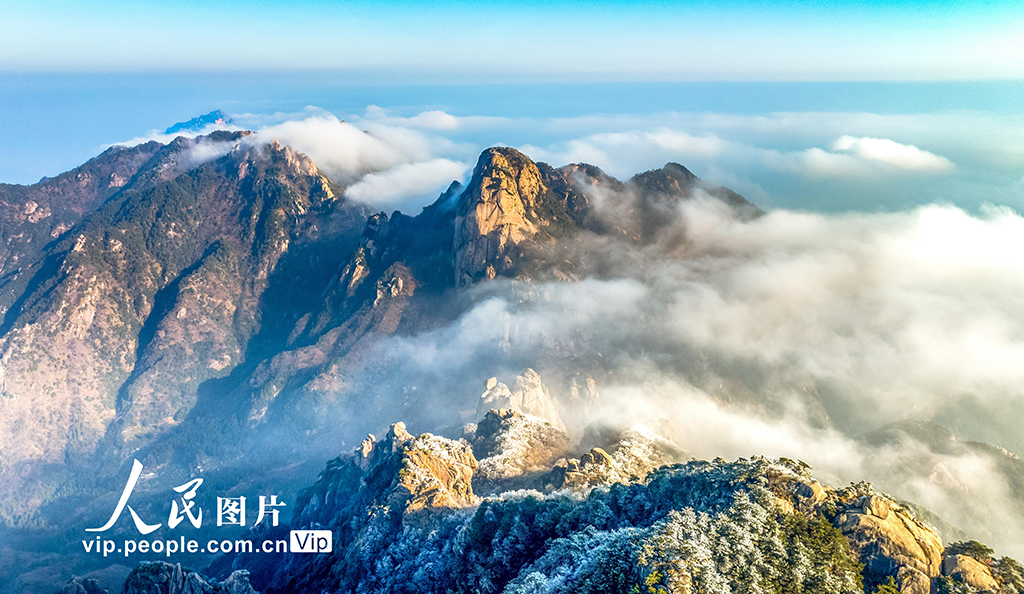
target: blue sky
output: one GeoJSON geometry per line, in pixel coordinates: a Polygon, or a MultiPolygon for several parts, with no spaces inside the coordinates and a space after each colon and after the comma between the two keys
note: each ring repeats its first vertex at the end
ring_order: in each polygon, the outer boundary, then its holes
{"type": "MultiPolygon", "coordinates": [[[[28,0],[4,6],[0,21],[0,182],[29,183],[74,167],[107,147],[216,109],[232,114],[241,125],[254,129],[324,115],[388,130],[424,149],[410,154],[401,141],[389,148],[397,157],[381,164],[362,195],[412,208],[469,167],[478,151],[495,143],[519,147],[554,164],[587,159],[622,177],[677,160],[709,180],[732,187],[762,205],[825,210],[890,209],[947,201],[973,209],[987,203],[1024,207],[1024,2],[547,2],[193,2],[28,0]],[[423,181],[423,195],[375,198],[371,188],[410,187],[411,180],[423,181]],[[432,129],[436,111],[457,119],[451,128],[432,129]]],[[[354,147],[305,132],[293,139],[319,160],[342,160],[354,147]]]]}
{"type": "Polygon", "coordinates": [[[96,72],[266,70],[328,70],[361,73],[377,82],[628,80],[929,80],[1015,78],[1024,77],[1024,3],[1018,2],[591,2],[316,2],[194,2],[32,0],[5,5],[0,38],[0,72],[96,72]]]}

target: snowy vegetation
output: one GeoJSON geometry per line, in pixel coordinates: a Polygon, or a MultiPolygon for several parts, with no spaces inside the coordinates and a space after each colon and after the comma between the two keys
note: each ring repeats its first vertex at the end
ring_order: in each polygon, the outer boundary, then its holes
{"type": "Polygon", "coordinates": [[[333,526],[339,534],[332,565],[296,566],[268,581],[282,590],[312,590],[330,584],[332,590],[357,592],[602,593],[646,593],[678,591],[685,583],[698,593],[861,592],[860,568],[840,532],[825,520],[784,512],[766,486],[771,477],[796,474],[793,469],[760,458],[729,463],[695,462],[661,468],[641,483],[619,483],[587,493],[522,491],[483,499],[477,508],[424,510],[411,514],[380,507],[339,519],[333,526]]]}

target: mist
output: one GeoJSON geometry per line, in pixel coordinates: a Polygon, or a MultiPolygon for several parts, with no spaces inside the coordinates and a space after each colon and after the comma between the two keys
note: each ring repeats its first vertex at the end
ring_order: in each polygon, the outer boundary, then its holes
{"type": "MultiPolygon", "coordinates": [[[[583,280],[564,282],[491,281],[468,290],[472,307],[445,328],[386,339],[373,350],[374,373],[388,367],[390,388],[420,386],[419,402],[406,406],[407,421],[427,430],[441,422],[439,409],[469,414],[490,375],[510,383],[524,367],[534,367],[562,405],[563,420],[577,438],[590,421],[668,427],[679,446],[696,457],[784,456],[809,462],[821,480],[836,486],[867,479],[896,497],[923,505],[966,534],[994,545],[1002,554],[1022,555],[1020,502],[998,460],[1019,465],[1010,453],[939,447],[916,441],[878,442],[875,431],[900,421],[940,422],[962,440],[977,440],[1015,452],[1024,449],[1018,422],[956,425],[948,421],[975,405],[975,413],[1024,421],[1020,405],[1024,374],[1024,266],[1017,257],[1024,249],[1024,218],[1008,208],[989,207],[974,215],[952,205],[932,205],[891,213],[819,214],[778,209],[751,220],[738,217],[728,206],[707,196],[680,202],[673,223],[662,228],[654,241],[641,245],[611,236],[583,234],[576,257],[583,280]],[[577,375],[595,377],[603,406],[585,417],[566,403],[565,381],[577,375]]],[[[606,218],[623,216],[615,207],[636,197],[606,196],[594,199],[606,218]]]]}

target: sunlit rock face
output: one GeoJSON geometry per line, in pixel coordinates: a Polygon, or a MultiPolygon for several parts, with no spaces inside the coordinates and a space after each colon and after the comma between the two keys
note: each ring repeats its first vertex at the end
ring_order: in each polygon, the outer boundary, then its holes
{"type": "Polygon", "coordinates": [[[538,228],[529,215],[536,219],[535,209],[539,195],[546,190],[536,165],[519,151],[509,148],[491,148],[482,154],[475,169],[472,181],[461,197],[456,218],[454,246],[456,282],[461,286],[483,279],[492,279],[498,275],[506,275],[515,269],[518,253],[518,245],[537,234],[538,228]]]}

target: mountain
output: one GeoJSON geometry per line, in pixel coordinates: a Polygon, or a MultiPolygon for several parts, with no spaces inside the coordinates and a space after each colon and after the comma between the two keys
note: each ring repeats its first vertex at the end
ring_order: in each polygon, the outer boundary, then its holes
{"type": "MultiPolygon", "coordinates": [[[[206,136],[111,149],[78,169],[32,186],[0,186],[4,202],[3,321],[0,327],[0,534],[7,543],[4,594],[68,582],[72,592],[122,582],[137,558],[114,562],[82,554],[36,553],[77,549],[82,527],[103,524],[137,459],[145,469],[132,496],[132,511],[146,518],[166,517],[170,489],[202,477],[206,494],[272,494],[289,503],[290,527],[333,529],[337,547],[330,557],[185,556],[201,573],[167,563],[137,565],[124,583],[126,593],[174,585],[175,591],[459,591],[728,591],[763,582],[772,591],[858,591],[889,587],[917,593],[928,583],[1017,583],[1013,561],[986,560],[980,570],[930,526],[942,523],[932,512],[863,484],[836,488],[814,480],[803,463],[754,456],[731,462],[690,460],[673,399],[658,400],[656,385],[668,378],[703,391],[721,408],[769,418],[797,405],[815,427],[837,429],[813,380],[730,360],[666,337],[662,329],[688,313],[663,288],[687,275],[675,265],[694,258],[695,207],[727,221],[756,221],[765,213],[744,199],[672,162],[621,182],[587,163],[552,167],[509,147],[484,150],[465,188],[457,181],[418,214],[373,212],[352,200],[306,156],[276,142],[259,143],[246,132],[217,131],[206,136]],[[779,385],[798,385],[796,403],[779,385]]],[[[904,433],[950,463],[991,447],[948,448],[939,428],[910,426],[871,433],[858,442],[883,466],[904,433]]],[[[932,459],[916,457],[885,476],[890,485],[917,476],[932,459]]],[[[245,538],[247,529],[220,532],[206,525],[196,536],[245,538]]],[[[108,536],[130,539],[133,527],[122,520],[108,536]]],[[[963,541],[961,518],[941,534],[963,541]]],[[[1001,512],[987,509],[976,516],[997,522],[1001,512]]]]}
{"type": "Polygon", "coordinates": [[[209,126],[222,125],[230,125],[232,122],[231,118],[221,110],[216,110],[206,114],[196,117],[184,122],[179,122],[169,127],[165,130],[165,134],[171,135],[183,132],[200,132],[209,126]]]}
{"type": "MultiPolygon", "coordinates": [[[[202,382],[228,375],[247,355],[279,340],[282,326],[292,323],[290,306],[310,298],[302,287],[326,283],[319,256],[325,249],[350,250],[353,235],[365,218],[365,211],[339,198],[343,190],[319,172],[310,160],[280,145],[246,146],[242,133],[217,133],[198,140],[179,138],[165,146],[131,150],[134,159],[149,158],[120,189],[86,216],[55,238],[19,270],[20,292],[7,309],[0,339],[0,380],[2,384],[0,442],[6,484],[0,514],[7,519],[29,513],[52,495],[68,475],[59,469],[94,468],[97,453],[119,460],[117,453],[131,450],[181,421],[195,404],[202,382]],[[212,148],[227,154],[192,168],[195,154],[212,148]]],[[[25,192],[43,192],[34,186],[25,192]]]]}
{"type": "Polygon", "coordinates": [[[129,148],[113,147],[79,167],[53,178],[46,178],[31,186],[0,184],[0,262],[0,315],[6,315],[30,278],[27,268],[33,265],[44,248],[80,221],[83,216],[92,212],[129,182],[161,147],[154,141],[129,148]]]}

